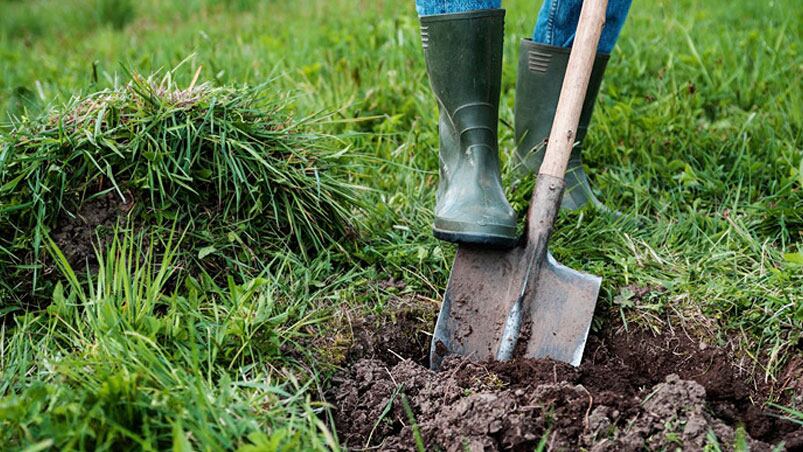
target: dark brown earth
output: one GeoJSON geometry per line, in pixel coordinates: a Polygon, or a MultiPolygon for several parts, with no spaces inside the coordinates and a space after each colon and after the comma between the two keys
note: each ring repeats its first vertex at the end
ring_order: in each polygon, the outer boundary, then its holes
{"type": "Polygon", "coordinates": [[[80,271],[88,267],[94,270],[97,265],[95,247],[110,237],[118,223],[121,227],[126,219],[126,215],[133,206],[133,196],[130,192],[124,193],[125,201],[115,190],[85,202],[74,215],[62,214],[59,220],[53,235],[54,241],[72,267],[80,271]]]}
{"type": "MultiPolygon", "coordinates": [[[[135,205],[132,192],[124,191],[125,201],[115,192],[98,195],[81,203],[69,213],[63,209],[53,226],[51,237],[74,271],[80,274],[88,269],[92,272],[96,272],[98,265],[95,250],[96,246],[104,244],[112,237],[115,226],[127,226],[128,214],[135,205]]],[[[49,291],[42,291],[47,285],[39,284],[38,290],[34,290],[33,267],[41,262],[40,278],[55,285],[58,273],[55,263],[44,246],[37,257],[32,250],[25,257],[25,261],[31,268],[27,273],[27,277],[22,277],[14,291],[20,295],[20,301],[24,306],[39,307],[49,302],[49,291]]],[[[10,315],[0,317],[3,322],[12,320],[10,315]]]]}
{"type": "MultiPolygon", "coordinates": [[[[409,307],[393,314],[393,322],[363,322],[354,329],[354,345],[347,356],[345,370],[335,376],[328,400],[335,405],[335,422],[339,436],[351,449],[414,450],[416,429],[428,450],[534,450],[542,440],[549,450],[654,450],[667,448],[698,449],[715,440],[726,451],[746,442],[752,450],[768,450],[782,442],[786,450],[803,450],[803,429],[761,405],[777,387],[748,383],[756,379],[732,364],[736,362],[727,350],[702,343],[689,335],[666,332],[657,335],[645,330],[622,332],[621,323],[611,319],[603,330],[590,336],[581,368],[546,360],[475,363],[459,358],[448,358],[438,374],[427,369],[427,331],[431,331],[432,315],[409,307]],[[406,413],[403,403],[407,402],[412,412],[406,413]]],[[[800,369],[790,362],[784,377],[794,380],[783,386],[793,388],[783,393],[790,404],[798,397],[800,369]]]]}

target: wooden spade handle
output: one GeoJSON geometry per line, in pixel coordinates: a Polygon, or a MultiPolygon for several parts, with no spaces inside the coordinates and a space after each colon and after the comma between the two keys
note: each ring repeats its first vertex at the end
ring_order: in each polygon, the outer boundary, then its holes
{"type": "Polygon", "coordinates": [[[581,9],[579,21],[559,99],[547,146],[545,157],[538,173],[563,179],[572,148],[575,142],[579,120],[596,54],[597,48],[605,18],[608,0],[584,0],[581,9]]]}

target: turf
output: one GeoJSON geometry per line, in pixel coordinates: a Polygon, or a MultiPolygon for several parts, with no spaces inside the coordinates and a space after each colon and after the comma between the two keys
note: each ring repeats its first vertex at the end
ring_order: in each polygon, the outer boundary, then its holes
{"type": "MultiPolygon", "coordinates": [[[[0,174],[4,183],[0,191],[1,263],[4,282],[31,278],[31,294],[21,294],[10,284],[4,284],[7,292],[36,300],[42,289],[49,288],[39,282],[48,265],[41,246],[50,234],[61,247],[78,238],[65,224],[94,216],[85,205],[107,199],[107,210],[127,210],[126,223],[142,232],[177,227],[190,235],[184,246],[197,250],[197,261],[207,260],[212,266],[197,262],[188,265],[217,273],[231,268],[240,273],[263,267],[269,251],[290,249],[303,255],[334,245],[359,223],[351,217],[358,204],[357,188],[344,179],[348,169],[361,160],[342,147],[343,143],[310,130],[310,119],[293,120],[285,116],[285,100],[268,87],[217,88],[193,82],[187,87],[175,87],[170,71],[158,81],[134,75],[128,84],[73,100],[65,106],[37,119],[21,118],[1,140],[0,174]]],[[[76,252],[66,252],[73,264],[85,257],[76,252]]],[[[83,239],[93,241],[92,233],[83,239]]]]}
{"type": "MultiPolygon", "coordinates": [[[[256,224],[249,235],[260,258],[245,265],[188,266],[188,259],[227,250],[237,238],[188,209],[181,184],[148,195],[174,219],[181,213],[192,221],[146,231],[120,224],[97,249],[96,268],[87,274],[53,247],[40,220],[61,206],[40,199],[15,213],[27,219],[14,243],[31,250],[37,233],[40,253],[53,263],[46,291],[35,304],[20,303],[30,285],[5,275],[0,287],[0,442],[12,448],[72,448],[216,449],[337,448],[339,443],[320,393],[349,338],[320,339],[333,331],[330,317],[344,306],[356,315],[382,311],[394,298],[437,299],[447,277],[453,247],[434,241],[429,232],[437,172],[435,106],[427,85],[412,2],[194,0],[125,2],[126,8],[109,8],[109,1],[0,1],[0,142],[0,185],[10,197],[14,157],[45,152],[46,146],[18,149],[19,133],[102,92],[123,93],[136,74],[169,74],[174,87],[204,86],[221,99],[269,81],[248,128],[272,111],[322,138],[320,152],[349,151],[335,187],[356,187],[363,209],[346,202],[356,230],[299,247],[290,227],[275,228],[260,241],[256,224]]],[[[552,250],[564,263],[604,276],[600,310],[657,329],[682,327],[739,349],[746,368],[770,380],[792,356],[800,355],[803,320],[803,158],[800,42],[803,13],[794,1],[716,3],[686,0],[636,3],[608,69],[588,139],[587,168],[605,202],[627,214],[621,221],[590,211],[561,215],[552,250]],[[658,288],[642,298],[638,288],[658,288]]],[[[501,133],[503,150],[511,150],[517,40],[531,32],[534,5],[527,0],[510,0],[508,9],[501,133]]],[[[49,194],[69,181],[77,192],[97,176],[89,166],[37,168],[49,194]]],[[[232,210],[253,208],[253,196],[263,196],[257,178],[220,177],[212,197],[245,193],[246,201],[232,201],[232,210]]],[[[529,183],[504,169],[514,207],[523,211],[529,183]]],[[[177,131],[161,122],[155,130],[135,129],[134,136],[177,131]]],[[[326,216],[307,231],[331,234],[326,216]]],[[[199,174],[175,180],[191,187],[205,178],[199,174]]],[[[0,212],[20,202],[18,198],[0,197],[0,212]]],[[[2,255],[30,257],[4,242],[2,255]]],[[[131,154],[117,168],[141,161],[141,154],[131,154]]],[[[67,150],[51,145],[53,157],[67,150]]]]}

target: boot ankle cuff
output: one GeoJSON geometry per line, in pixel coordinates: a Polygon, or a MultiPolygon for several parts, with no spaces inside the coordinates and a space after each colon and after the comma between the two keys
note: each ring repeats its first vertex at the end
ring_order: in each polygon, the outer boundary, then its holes
{"type": "Polygon", "coordinates": [[[486,9],[457,13],[438,14],[432,15],[420,16],[420,20],[421,24],[427,24],[441,21],[468,20],[489,17],[504,17],[506,10],[501,8],[497,9],[486,9]]]}
{"type": "MultiPolygon", "coordinates": [[[[571,48],[555,46],[548,44],[538,43],[529,38],[523,38],[521,41],[521,50],[541,50],[552,53],[559,53],[569,55],[571,48]]],[[[597,51],[595,59],[609,60],[611,54],[597,51]]]]}

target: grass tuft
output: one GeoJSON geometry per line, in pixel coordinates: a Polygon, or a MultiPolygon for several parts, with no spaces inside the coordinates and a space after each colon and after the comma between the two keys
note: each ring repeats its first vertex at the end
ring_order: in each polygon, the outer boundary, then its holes
{"type": "Polygon", "coordinates": [[[271,251],[292,250],[305,255],[353,236],[355,225],[356,187],[347,181],[350,153],[339,140],[313,131],[314,118],[293,119],[286,112],[288,97],[268,86],[220,88],[194,82],[184,87],[175,86],[170,72],[158,80],[134,74],[126,85],[72,100],[66,106],[39,118],[21,118],[8,134],[0,135],[0,270],[8,281],[31,272],[35,287],[43,271],[42,248],[49,234],[58,231],[66,221],[84,220],[81,210],[88,202],[106,196],[128,213],[133,224],[150,228],[169,228],[172,223],[189,232],[193,252],[188,259],[205,268],[219,271],[225,268],[242,271],[263,262],[271,251]]]}
{"type": "Polygon", "coordinates": [[[184,279],[177,290],[179,238],[168,238],[161,253],[156,252],[159,237],[119,229],[104,251],[99,251],[99,272],[78,279],[67,261],[59,259],[59,271],[66,284],[57,284],[47,309],[17,316],[0,328],[0,443],[12,450],[44,442],[58,449],[101,450],[139,449],[160,450],[176,445],[184,449],[230,450],[245,446],[245,450],[318,449],[337,447],[327,427],[318,419],[324,406],[311,400],[308,393],[319,385],[312,372],[286,351],[313,321],[304,308],[303,284],[287,284],[282,274],[221,287],[207,277],[184,279]]]}

